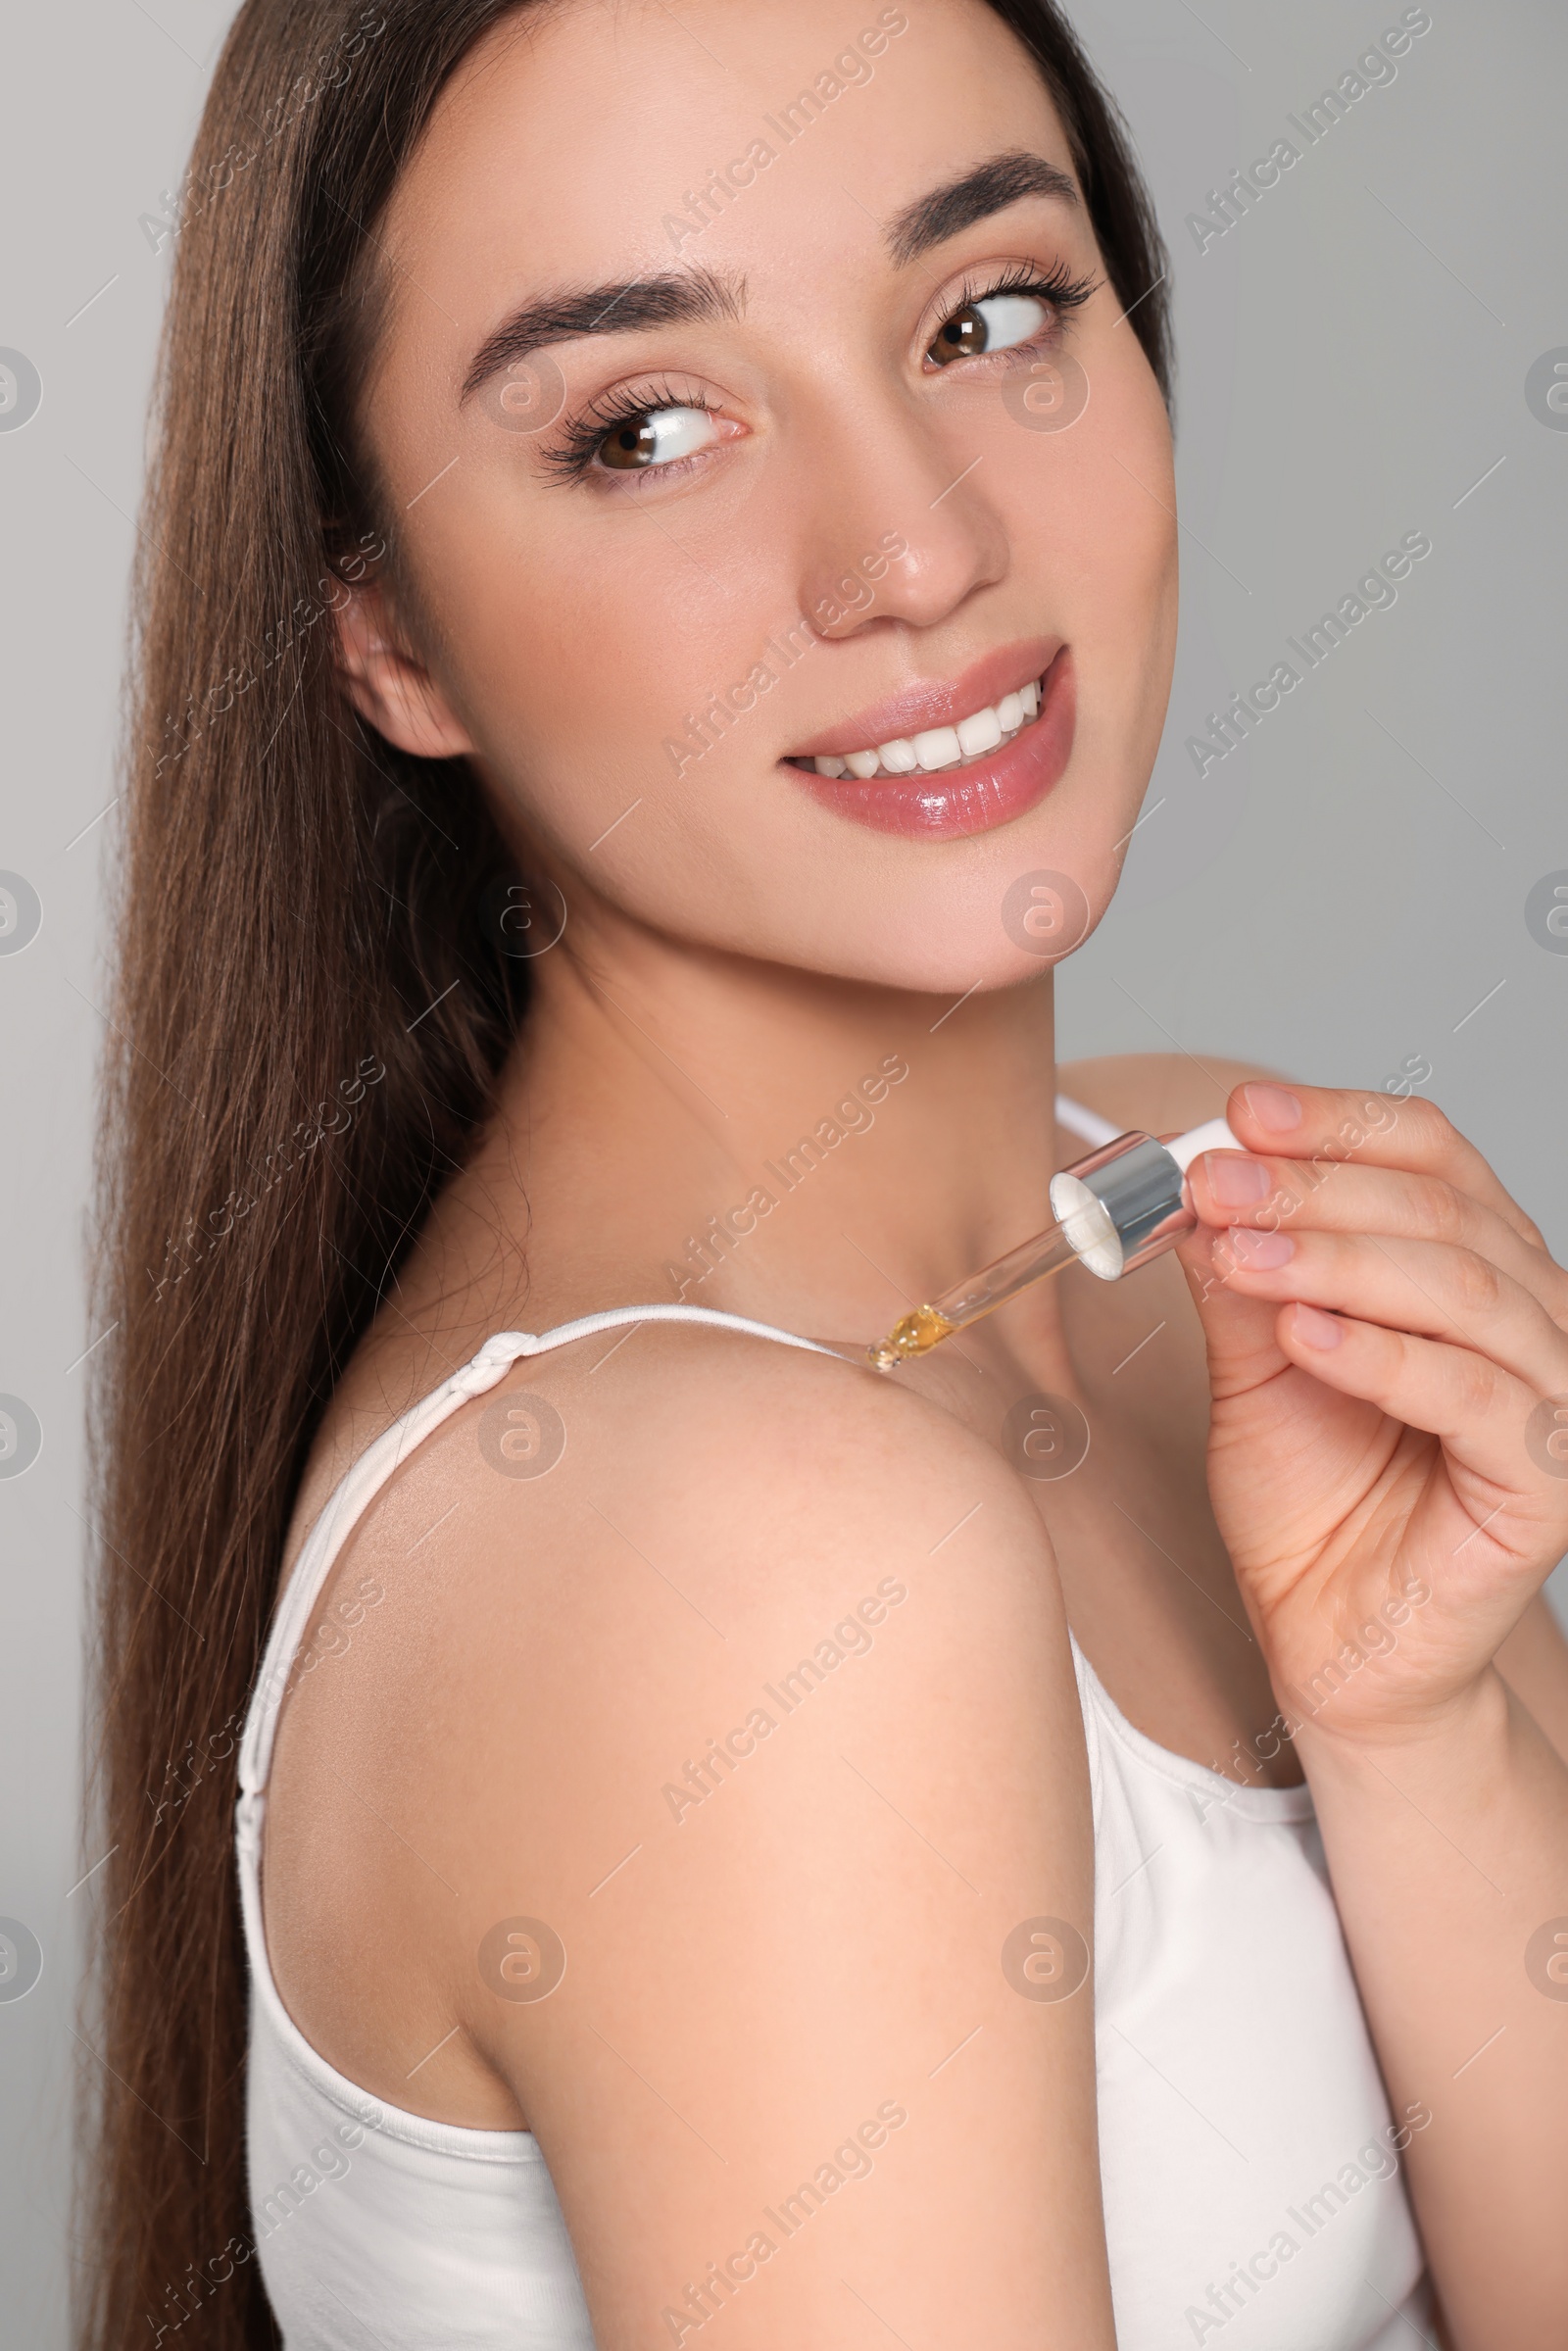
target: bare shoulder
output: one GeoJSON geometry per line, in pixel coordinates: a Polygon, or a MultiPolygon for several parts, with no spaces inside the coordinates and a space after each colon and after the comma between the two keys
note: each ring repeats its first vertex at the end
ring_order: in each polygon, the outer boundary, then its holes
{"type": "Polygon", "coordinates": [[[319,1735],[366,1742],[359,1760],[397,1781],[398,1760],[378,1753],[389,1721],[418,1721],[417,1801],[427,1819],[445,1797],[472,1812],[471,1749],[475,1740],[531,1739],[530,1723],[560,1736],[603,1707],[621,1726],[604,1738],[659,1739],[672,1704],[716,1702],[736,1658],[775,1637],[797,1647],[812,1625],[851,1612],[890,1579],[925,1593],[922,1624],[1029,1608],[1042,1641],[1067,1650],[1050,1540],[1022,1484],[995,1449],[926,1398],[834,1355],[696,1323],[659,1323],[596,1336],[515,1365],[494,1389],[463,1405],[411,1454],[354,1531],[318,1604],[317,1622],[332,1617],[336,1595],[361,1587],[375,1592],[371,1635],[342,1643],[343,1670],[296,1675],[282,1721],[278,1756],[319,1735]]]}
{"type": "Polygon", "coordinates": [[[1061,1092],[1120,1126],[1157,1133],[1184,1130],[1224,1114],[1232,1088],[1252,1079],[1279,1079],[1283,1073],[1267,1067],[1209,1054],[1199,1059],[1185,1053],[1102,1055],[1059,1065],[1058,1082],[1061,1092]]]}
{"type": "Polygon", "coordinates": [[[638,1325],[620,1341],[608,1334],[518,1364],[496,1390],[454,1419],[446,1436],[451,1454],[490,1473],[474,1478],[468,1505],[470,1550],[530,1517],[577,1529],[576,1555],[623,1511],[691,1557],[711,1549],[734,1597],[763,1602],[778,1590],[775,1577],[755,1588],[741,1583],[742,1564],[794,1529],[812,1536],[812,1559],[799,1562],[795,1582],[818,1572],[812,1563],[935,1541],[947,1530],[935,1520],[961,1494],[1022,1531],[1033,1525],[1029,1497],[993,1449],[945,1413],[906,1389],[831,1352],[765,1340],[744,1330],[672,1322],[638,1325]]]}
{"type": "Polygon", "coordinates": [[[445,1575],[465,1595],[482,1638],[465,1691],[534,1685],[550,1713],[613,1714],[634,1745],[699,1730],[682,1709],[714,1705],[733,1686],[737,1660],[832,1647],[831,1624],[874,1609],[878,1584],[922,1591],[921,1623],[1031,1609],[1042,1639],[1059,1636],[1059,1601],[1050,1548],[1029,1496],[997,1452],[932,1404],[853,1364],[732,1330],[675,1323],[641,1327],[607,1358],[603,1340],[519,1365],[499,1389],[458,1416],[431,1453],[431,1518],[450,1485],[464,1502],[435,1540],[445,1575]]]}
{"type": "Polygon", "coordinates": [[[861,2340],[842,2274],[905,2275],[946,2334],[963,2335],[978,2276],[990,2337],[1023,2340],[1063,2297],[1087,2341],[1110,2340],[1093,2158],[1094,2050],[1086,1978],[1092,1916],[1092,1822],[1071,1655],[1049,1540],[1031,1499],[1004,1460],[935,1406],[848,1363],[731,1332],[670,1323],[534,1359],[461,1411],[406,1465],[395,1509],[361,1538],[385,1595],[356,1682],[298,1727],[374,1814],[336,1797],[317,1823],[315,1918],[355,1999],[319,2025],[332,2061],[379,2093],[451,2121],[485,2121],[475,2067],[510,2095],[546,2152],[584,2278],[597,2341],[630,2342],[678,2279],[746,2245],[747,2343],[803,2334],[831,2347],[861,2340]],[[975,2152],[958,2207],[951,2205],[953,2127],[975,2152]],[[366,2018],[366,1986],[385,1984],[395,1946],[397,1996],[366,2018]],[[805,2232],[757,2216],[788,2201],[805,2232]],[[875,2168],[879,2188],[837,2192],[875,2168]]]}

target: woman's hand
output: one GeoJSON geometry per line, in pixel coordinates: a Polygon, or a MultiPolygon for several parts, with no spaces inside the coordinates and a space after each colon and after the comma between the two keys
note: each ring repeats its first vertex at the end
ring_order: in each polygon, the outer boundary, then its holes
{"type": "Polygon", "coordinates": [[[1255,1156],[1212,1152],[1193,1164],[1190,1189],[1201,1225],[1180,1248],[1204,1321],[1212,1393],[1209,1479],[1213,1504],[1292,1734],[1303,1724],[1358,1741],[1420,1734],[1467,1697],[1568,1544],[1568,1277],[1478,1152],[1425,1101],[1253,1083],[1232,1093],[1230,1127],[1255,1156]]]}

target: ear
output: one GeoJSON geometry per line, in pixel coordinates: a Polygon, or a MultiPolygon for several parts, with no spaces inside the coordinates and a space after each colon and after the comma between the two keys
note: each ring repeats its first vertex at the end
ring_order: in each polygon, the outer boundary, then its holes
{"type": "Polygon", "coordinates": [[[427,669],[403,646],[385,591],[374,582],[351,588],[347,602],[336,609],[337,665],[347,693],[362,716],[396,747],[420,758],[445,759],[472,753],[473,743],[427,669]]]}

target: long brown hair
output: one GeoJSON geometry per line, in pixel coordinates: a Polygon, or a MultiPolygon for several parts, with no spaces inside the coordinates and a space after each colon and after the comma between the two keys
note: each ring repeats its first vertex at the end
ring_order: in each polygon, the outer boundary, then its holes
{"type": "MultiPolygon", "coordinates": [[[[143,224],[176,246],[133,610],[132,688],[120,844],[117,967],[103,1099],[94,1326],[112,1332],[96,1355],[91,1443],[99,1597],[89,1849],[112,1852],[96,1878],[98,1957],[84,2031],[87,2183],[79,2344],[99,2351],[180,2338],[229,2351],[277,2341],[255,2260],[243,2164],[246,1977],[231,1838],[237,1736],[275,1596],[281,1546],[305,1454],[335,1382],[439,1189],[470,1150],[527,999],[494,916],[510,858],[466,762],[409,758],[360,722],[334,682],[334,614],[355,580],[397,562],[354,430],[353,407],[384,290],[376,221],[448,76],[514,0],[246,0],[217,69],[189,172],[169,218],[143,224]]],[[[1164,253],[1121,123],[1050,0],[989,0],[1039,60],[1070,138],[1109,277],[1169,396],[1164,253]]]]}

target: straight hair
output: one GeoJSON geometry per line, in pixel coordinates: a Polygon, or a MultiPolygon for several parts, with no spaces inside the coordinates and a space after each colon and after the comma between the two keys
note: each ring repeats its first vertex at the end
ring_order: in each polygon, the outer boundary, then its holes
{"type": "MultiPolygon", "coordinates": [[[[258,2266],[245,2169],[246,1968],[232,1839],[237,1739],[277,1593],[281,1548],[306,1455],[335,1384],[443,1185],[470,1154],[527,1004],[526,963],[510,956],[496,906],[519,877],[468,764],[402,754],[358,718],[337,683],[333,616],[357,581],[395,562],[354,417],[385,293],[376,227],[442,89],[474,44],[530,0],[245,0],[217,67],[175,217],[162,225],[175,244],[134,593],[111,1015],[101,1095],[92,1283],[94,1326],[113,1330],[95,1357],[89,1434],[96,1600],[87,1838],[110,1858],[97,1875],[82,2084],[83,2193],[75,2338],[82,2351],[148,2351],[167,2338],[231,2351],[278,2342],[258,2266]]],[[[1052,0],[987,0],[1032,56],[1061,116],[1108,277],[1169,401],[1169,321],[1163,247],[1122,122],[1052,0]]]]}

